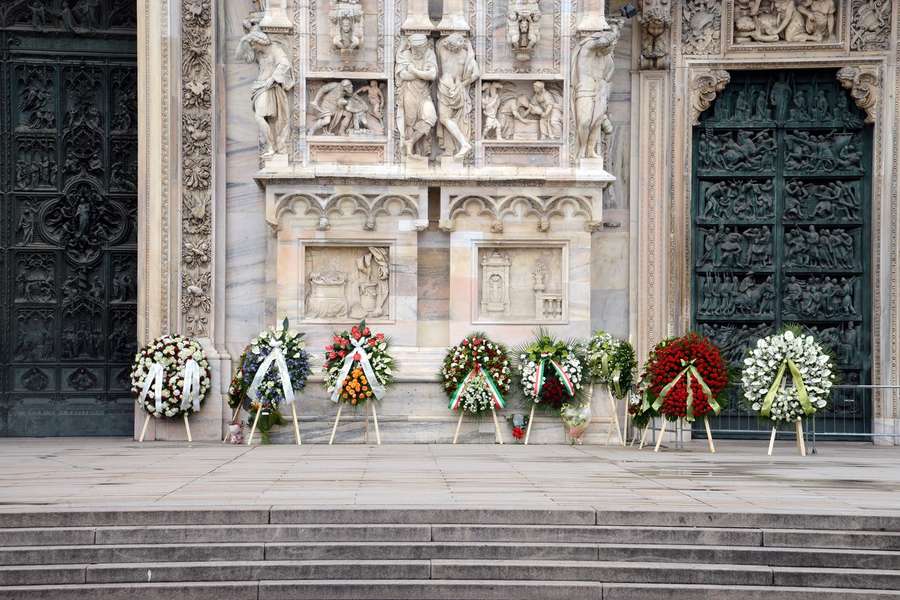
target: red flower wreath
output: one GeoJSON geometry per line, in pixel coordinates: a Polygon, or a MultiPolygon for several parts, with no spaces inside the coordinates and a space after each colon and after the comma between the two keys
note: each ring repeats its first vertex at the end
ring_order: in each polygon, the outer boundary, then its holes
{"type": "Polygon", "coordinates": [[[646,387],[649,404],[658,407],[659,412],[670,420],[685,418],[692,422],[695,418],[701,418],[711,412],[718,414],[720,408],[717,400],[728,385],[727,365],[718,348],[706,338],[696,333],[689,333],[682,337],[662,341],[651,353],[645,366],[643,377],[646,387]],[[690,382],[692,399],[690,413],[688,409],[688,382],[690,382]]]}

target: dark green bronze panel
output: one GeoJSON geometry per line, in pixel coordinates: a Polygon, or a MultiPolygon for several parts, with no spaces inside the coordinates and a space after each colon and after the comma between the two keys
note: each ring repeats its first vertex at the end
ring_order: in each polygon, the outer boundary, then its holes
{"type": "Polygon", "coordinates": [[[130,435],[134,426],[128,371],[136,346],[136,249],[137,119],[135,3],[118,0],[14,0],[0,3],[0,270],[0,404],[0,436],[130,435]]]}
{"type": "MultiPolygon", "coordinates": [[[[767,72],[731,71],[731,82],[694,130],[692,221],[693,225],[693,327],[714,340],[737,370],[751,343],[789,323],[798,323],[817,335],[837,356],[843,384],[869,383],[871,367],[870,325],[870,217],[871,130],[831,70],[767,72]]],[[[815,420],[818,431],[864,434],[872,431],[869,394],[837,391],[833,407],[815,420]]],[[[722,432],[761,429],[754,416],[744,409],[735,389],[730,405],[714,424],[722,432]]]]}

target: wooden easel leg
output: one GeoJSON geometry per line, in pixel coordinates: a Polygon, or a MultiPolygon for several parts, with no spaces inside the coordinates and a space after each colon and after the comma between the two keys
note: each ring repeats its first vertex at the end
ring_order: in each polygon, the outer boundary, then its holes
{"type": "Polygon", "coordinates": [[[639,449],[642,449],[644,446],[647,434],[650,427],[649,422],[643,429],[640,438],[639,449]]]}
{"type": "Polygon", "coordinates": [[[768,456],[772,456],[777,432],[777,427],[774,426],[773,425],[768,448],[768,456]]]}
{"type": "Polygon", "coordinates": [[[293,402],[291,404],[291,409],[293,421],[293,425],[295,434],[295,438],[298,446],[301,445],[301,440],[299,428],[298,418],[295,405],[297,403],[293,402]]]}
{"type": "Polygon", "coordinates": [[[187,413],[183,414],[183,419],[185,427],[188,442],[192,444],[192,436],[190,428],[187,413]]]}
{"type": "Polygon", "coordinates": [[[707,435],[707,440],[710,453],[716,453],[716,451],[709,423],[708,417],[704,414],[704,424],[707,435]]]}
{"type": "Polygon", "coordinates": [[[529,419],[528,425],[526,429],[525,439],[524,441],[524,445],[528,445],[529,441],[531,428],[533,423],[535,410],[535,405],[536,404],[532,403],[529,419]]]}
{"type": "Polygon", "coordinates": [[[662,425],[661,429],[659,433],[655,447],[654,452],[658,452],[660,448],[666,429],[667,424],[667,420],[665,417],[661,417],[662,425]]]}
{"type": "Polygon", "coordinates": [[[501,430],[500,429],[497,416],[493,404],[491,406],[491,411],[495,428],[496,438],[500,445],[504,444],[501,430]]]}
{"type": "Polygon", "coordinates": [[[333,445],[334,440],[336,432],[340,419],[343,406],[343,403],[340,403],[330,438],[329,445],[333,445]]]}
{"type": "Polygon", "coordinates": [[[139,438],[139,443],[142,443],[144,441],[149,422],[151,417],[150,413],[147,413],[139,438]]]}
{"type": "Polygon", "coordinates": [[[370,400],[374,427],[377,445],[381,445],[380,431],[378,421],[377,413],[375,404],[375,400],[370,400]]]}
{"type": "Polygon", "coordinates": [[[806,457],[806,450],[802,420],[798,419],[796,422],[796,432],[799,450],[802,457],[806,457]]]}
{"type": "Polygon", "coordinates": [[[459,417],[452,444],[456,445],[460,431],[465,411],[460,408],[459,411],[459,417]]]}
{"type": "Polygon", "coordinates": [[[248,446],[252,444],[253,437],[258,424],[262,408],[261,406],[257,409],[247,442],[248,446]]]}
{"type": "MultiPolygon", "coordinates": [[[[238,416],[239,412],[242,409],[240,404],[234,409],[232,417],[229,423],[229,425],[234,423],[238,416]]],[[[230,426],[225,435],[222,443],[226,443],[231,437],[231,433],[230,426]]]]}
{"type": "Polygon", "coordinates": [[[622,429],[622,435],[623,447],[628,447],[628,438],[629,416],[628,406],[626,402],[626,409],[624,415],[624,421],[622,429]]]}
{"type": "Polygon", "coordinates": [[[367,401],[365,404],[365,417],[364,438],[365,444],[368,445],[369,435],[369,420],[370,406],[371,402],[367,401]]]}
{"type": "Polygon", "coordinates": [[[621,432],[621,428],[620,423],[618,416],[618,409],[614,398],[608,387],[607,389],[607,393],[610,405],[612,418],[615,425],[615,429],[618,437],[619,437],[623,447],[625,446],[624,438],[621,432]]]}

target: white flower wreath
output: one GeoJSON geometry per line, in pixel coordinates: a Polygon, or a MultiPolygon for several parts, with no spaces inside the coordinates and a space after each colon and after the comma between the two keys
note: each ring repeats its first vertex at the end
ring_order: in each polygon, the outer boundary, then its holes
{"type": "Polygon", "coordinates": [[[539,403],[541,399],[540,393],[547,373],[551,371],[558,377],[565,375],[560,380],[563,386],[571,389],[570,397],[574,398],[577,392],[581,390],[583,383],[583,364],[577,353],[578,349],[574,346],[566,346],[567,354],[563,359],[555,355],[547,353],[539,355],[539,358],[529,353],[524,353],[519,356],[520,375],[520,381],[525,398],[530,402],[539,403]],[[541,382],[537,381],[540,373],[541,382]]]}
{"type": "Polygon", "coordinates": [[[208,362],[200,343],[193,339],[174,334],[161,336],[143,348],[136,354],[131,373],[132,390],[142,408],[155,417],[175,417],[182,414],[192,414],[198,410],[210,387],[210,376],[208,362]],[[158,388],[156,384],[157,378],[160,384],[158,388]]]}
{"type": "Polygon", "coordinates": [[[831,359],[821,346],[812,336],[798,334],[788,329],[783,333],[761,338],[744,361],[742,380],[745,396],[753,410],[762,417],[777,422],[781,421],[790,422],[799,420],[826,407],[834,379],[834,370],[831,359]]]}

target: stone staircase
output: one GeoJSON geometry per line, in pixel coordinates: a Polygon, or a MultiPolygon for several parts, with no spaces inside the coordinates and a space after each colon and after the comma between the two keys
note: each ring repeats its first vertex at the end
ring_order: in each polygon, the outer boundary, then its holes
{"type": "Polygon", "coordinates": [[[719,513],[569,509],[305,509],[266,507],[257,509],[49,510],[30,512],[0,511],[0,600],[59,599],[146,600],[153,599],[206,600],[364,599],[368,600],[491,599],[527,600],[614,599],[820,600],[900,597],[900,516],[766,513],[719,513]]]}

